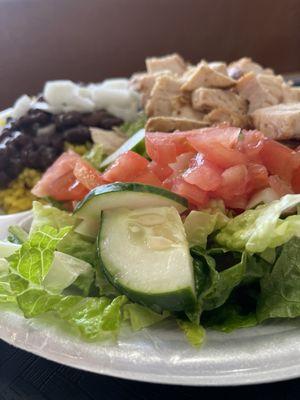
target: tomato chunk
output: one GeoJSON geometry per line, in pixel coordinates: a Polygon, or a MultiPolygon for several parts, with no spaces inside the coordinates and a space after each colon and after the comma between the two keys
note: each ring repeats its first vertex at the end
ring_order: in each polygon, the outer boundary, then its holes
{"type": "Polygon", "coordinates": [[[266,167],[270,174],[277,175],[282,179],[288,182],[291,182],[295,170],[300,167],[300,154],[285,146],[280,143],[270,139],[265,140],[261,151],[261,155],[263,163],[266,167]]]}
{"type": "Polygon", "coordinates": [[[195,205],[199,207],[205,206],[207,203],[209,199],[208,194],[204,191],[199,188],[195,185],[190,184],[184,181],[182,178],[178,177],[174,183],[172,187],[172,191],[186,198],[190,202],[195,205]]]}
{"type": "Polygon", "coordinates": [[[193,184],[203,190],[208,191],[214,191],[220,186],[222,181],[221,176],[222,170],[209,161],[205,159],[202,154],[198,153],[191,161],[190,166],[183,174],[183,179],[188,183],[193,184]]]}
{"type": "Polygon", "coordinates": [[[193,147],[199,152],[203,154],[206,158],[217,166],[225,169],[237,165],[242,164],[246,164],[247,160],[246,156],[237,150],[226,147],[220,143],[211,141],[207,141],[202,137],[198,135],[189,136],[188,140],[193,147]]]}
{"type": "Polygon", "coordinates": [[[77,180],[82,184],[88,189],[90,190],[98,186],[105,184],[106,182],[98,171],[94,168],[87,162],[83,160],[81,160],[76,162],[73,173],[77,180]]]}
{"type": "Polygon", "coordinates": [[[152,172],[160,179],[158,180],[163,181],[169,177],[173,172],[172,168],[170,166],[166,165],[160,165],[156,162],[155,161],[151,161],[148,165],[149,172],[150,171],[152,172]]]}
{"type": "Polygon", "coordinates": [[[275,175],[271,175],[269,178],[269,183],[271,188],[281,197],[287,194],[289,194],[293,193],[293,190],[290,184],[284,181],[279,177],[275,175]]]}
{"type": "Polygon", "coordinates": [[[143,157],[136,153],[131,151],[129,151],[120,155],[110,167],[104,172],[102,176],[105,181],[110,182],[114,182],[118,181],[123,182],[134,182],[134,178],[142,173],[148,167],[149,161],[143,157]]]}
{"type": "Polygon", "coordinates": [[[81,160],[80,156],[71,151],[63,153],[45,173],[41,179],[32,190],[32,193],[39,197],[50,196],[59,201],[80,200],[88,193],[87,188],[80,183],[73,174],[73,170],[77,162],[81,160]]]}
{"type": "Polygon", "coordinates": [[[236,196],[242,195],[246,192],[246,188],[248,180],[248,171],[246,165],[237,165],[227,169],[222,173],[221,178],[222,179],[220,188],[216,192],[224,199],[230,199],[236,196]]]}
{"type": "Polygon", "coordinates": [[[248,173],[247,193],[251,193],[258,190],[265,188],[269,186],[268,173],[268,172],[265,166],[261,164],[255,163],[250,163],[247,165],[248,173]]]}

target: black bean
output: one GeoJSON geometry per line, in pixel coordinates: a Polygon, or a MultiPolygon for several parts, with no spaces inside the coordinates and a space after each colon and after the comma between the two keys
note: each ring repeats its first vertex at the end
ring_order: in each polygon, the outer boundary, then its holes
{"type": "Polygon", "coordinates": [[[81,120],[82,118],[80,113],[75,111],[73,112],[69,112],[58,114],[54,116],[54,122],[56,125],[57,129],[62,129],[67,128],[74,127],[80,124],[81,124],[81,120]]]}
{"type": "Polygon", "coordinates": [[[51,147],[41,146],[39,150],[39,155],[38,159],[39,165],[39,169],[44,170],[51,166],[57,157],[58,154],[55,148],[51,147]]]}
{"type": "Polygon", "coordinates": [[[57,134],[53,135],[51,139],[51,144],[58,152],[62,152],[64,148],[64,140],[62,132],[57,134]]]}
{"type": "Polygon", "coordinates": [[[85,114],[84,114],[82,118],[82,123],[87,126],[99,127],[105,129],[110,129],[114,126],[118,126],[122,124],[123,120],[119,118],[114,116],[105,110],[98,110],[91,113],[85,114]]]}
{"type": "Polygon", "coordinates": [[[15,158],[11,158],[8,165],[7,170],[8,175],[13,179],[17,177],[23,169],[23,164],[21,160],[21,158],[17,157],[15,158]]]}
{"type": "Polygon", "coordinates": [[[89,128],[81,125],[78,126],[64,131],[63,136],[65,140],[72,143],[83,144],[91,140],[91,136],[89,128]]]}
{"type": "Polygon", "coordinates": [[[6,147],[2,145],[0,145],[0,169],[3,169],[7,166],[8,160],[7,154],[6,147]]]}
{"type": "Polygon", "coordinates": [[[27,128],[37,123],[41,126],[43,126],[50,123],[52,119],[52,117],[50,113],[40,110],[36,109],[32,109],[25,115],[19,118],[17,122],[16,123],[19,128],[27,128]]]}
{"type": "Polygon", "coordinates": [[[21,148],[28,143],[29,143],[30,139],[29,137],[22,132],[18,131],[14,131],[16,132],[13,132],[10,139],[10,143],[12,143],[12,145],[18,148],[21,148]]]}

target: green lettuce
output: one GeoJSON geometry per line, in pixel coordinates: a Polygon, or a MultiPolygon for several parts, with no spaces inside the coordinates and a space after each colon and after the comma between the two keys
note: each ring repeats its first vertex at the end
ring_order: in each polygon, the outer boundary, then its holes
{"type": "Polygon", "coordinates": [[[217,210],[213,213],[205,211],[191,211],[185,220],[184,225],[188,241],[190,246],[199,246],[205,249],[207,244],[207,239],[209,235],[223,227],[228,221],[228,217],[220,210],[217,210]]]}
{"type": "Polygon", "coordinates": [[[131,326],[134,331],[137,331],[155,324],[169,317],[171,313],[165,311],[161,314],[155,312],[150,309],[138,304],[131,303],[124,305],[124,319],[130,321],[131,326]]]}
{"type": "Polygon", "coordinates": [[[129,137],[130,137],[136,133],[136,132],[145,127],[146,121],[147,119],[145,114],[144,113],[140,113],[136,120],[123,123],[123,125],[121,125],[119,129],[129,137]]]}
{"type": "Polygon", "coordinates": [[[257,315],[260,322],[269,318],[292,318],[300,316],[300,237],[295,237],[282,246],[282,250],[271,271],[266,274],[261,280],[261,294],[258,302],[257,315]]]}
{"type": "Polygon", "coordinates": [[[275,248],[289,241],[294,236],[300,236],[300,215],[292,215],[285,218],[280,218],[283,213],[297,206],[300,202],[300,194],[296,195],[287,195],[266,205],[260,206],[253,210],[248,210],[232,219],[231,218],[216,236],[216,241],[223,247],[228,249],[241,251],[245,249],[251,253],[258,253],[263,252],[269,248],[275,248]]]}
{"type": "Polygon", "coordinates": [[[98,170],[100,169],[100,166],[104,156],[103,146],[100,144],[94,144],[90,150],[89,150],[84,154],[83,159],[87,160],[92,166],[98,170]]]}
{"type": "Polygon", "coordinates": [[[215,256],[224,256],[228,251],[221,249],[215,249],[207,252],[199,247],[193,247],[190,252],[194,258],[194,266],[197,294],[200,307],[200,310],[210,310],[218,307],[225,303],[225,302],[234,288],[241,283],[245,275],[246,269],[246,254],[232,253],[230,254],[233,265],[228,266],[225,262],[218,261],[218,266],[215,257],[219,260],[223,258],[215,256]]]}
{"type": "Polygon", "coordinates": [[[195,347],[199,347],[202,345],[205,338],[205,330],[201,325],[184,320],[178,319],[177,322],[178,325],[184,333],[188,341],[191,345],[195,347]]]}
{"type": "Polygon", "coordinates": [[[111,300],[105,297],[96,298],[92,297],[85,298],[80,296],[72,296],[54,295],[44,290],[38,289],[29,289],[17,296],[17,300],[19,307],[23,312],[25,317],[30,318],[38,316],[49,312],[53,312],[61,319],[65,321],[78,330],[83,337],[90,340],[99,339],[103,336],[105,332],[118,332],[122,319],[121,308],[127,301],[126,296],[120,296],[111,301],[111,300]]]}
{"type": "Polygon", "coordinates": [[[76,222],[76,218],[69,213],[65,211],[59,209],[48,205],[44,205],[37,201],[34,201],[32,210],[33,212],[33,218],[32,223],[30,229],[30,235],[41,228],[47,225],[53,227],[51,228],[59,229],[67,227],[73,227],[76,222]]]}
{"type": "Polygon", "coordinates": [[[48,205],[45,206],[38,202],[33,202],[33,220],[30,231],[30,235],[40,228],[46,225],[58,229],[68,227],[72,227],[62,240],[60,240],[57,246],[57,250],[75,257],[87,262],[95,267],[96,261],[96,245],[84,236],[76,232],[74,229],[76,227],[77,221],[76,217],[64,211],[48,205]]]}
{"type": "Polygon", "coordinates": [[[23,278],[32,283],[40,286],[48,273],[54,259],[54,252],[60,240],[70,231],[70,227],[65,227],[59,230],[56,229],[50,226],[45,226],[42,230],[38,230],[31,234],[28,240],[13,254],[8,259],[10,268],[23,278]]]}

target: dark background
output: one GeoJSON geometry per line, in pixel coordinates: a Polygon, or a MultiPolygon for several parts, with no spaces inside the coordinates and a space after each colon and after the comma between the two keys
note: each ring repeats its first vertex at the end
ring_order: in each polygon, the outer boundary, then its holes
{"type": "MultiPolygon", "coordinates": [[[[201,58],[230,61],[246,55],[267,66],[272,66],[277,72],[286,73],[300,70],[300,0],[51,0],[0,0],[0,109],[9,106],[22,93],[34,94],[41,90],[45,81],[50,79],[65,78],[83,82],[96,81],[115,76],[129,76],[133,72],[144,69],[144,57],[170,53],[176,51],[192,62],[196,62],[201,58]]],[[[299,380],[263,385],[229,388],[198,388],[154,385],[134,382],[94,375],[58,365],[13,348],[0,341],[0,400],[67,400],[164,399],[169,396],[174,400],[209,398],[230,399],[296,399],[300,397],[299,380]]]]}
{"type": "Polygon", "coordinates": [[[88,0],[0,0],[0,108],[8,107],[22,93],[34,94],[41,90],[45,81],[50,79],[67,78],[77,81],[98,81],[107,77],[131,75],[133,71],[143,70],[145,57],[178,51],[186,58],[194,62],[203,57],[209,60],[224,60],[229,61],[247,55],[279,72],[292,72],[300,69],[300,0],[88,0]]]}

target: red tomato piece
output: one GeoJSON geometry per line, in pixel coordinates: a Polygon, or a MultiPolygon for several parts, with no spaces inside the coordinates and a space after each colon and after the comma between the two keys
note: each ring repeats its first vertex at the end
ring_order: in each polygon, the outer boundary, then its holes
{"type": "Polygon", "coordinates": [[[260,161],[260,153],[262,149],[264,143],[265,137],[263,133],[257,130],[248,131],[244,130],[243,130],[237,144],[237,149],[239,150],[247,156],[248,160],[253,161],[260,161]]]}
{"type": "Polygon", "coordinates": [[[172,168],[171,168],[167,165],[160,165],[155,162],[156,161],[151,161],[148,165],[148,167],[149,171],[153,172],[161,181],[163,181],[169,177],[173,172],[172,168]]]}
{"type": "Polygon", "coordinates": [[[206,205],[209,199],[207,193],[196,186],[188,183],[183,180],[182,178],[178,177],[173,184],[172,189],[172,191],[184,197],[190,202],[195,205],[199,207],[202,207],[206,205]]]}
{"type": "Polygon", "coordinates": [[[145,170],[143,173],[134,178],[132,182],[143,183],[149,185],[151,185],[161,187],[162,185],[161,181],[159,179],[153,172],[149,170],[145,170]]]}
{"type": "Polygon", "coordinates": [[[205,128],[198,130],[192,131],[189,133],[194,135],[192,136],[198,136],[204,141],[208,143],[218,143],[228,148],[234,148],[238,143],[241,131],[241,128],[236,127],[232,127],[225,125],[220,126],[205,128]]]}
{"type": "Polygon", "coordinates": [[[60,176],[52,181],[53,182],[48,181],[47,195],[59,201],[65,201],[82,200],[88,192],[87,188],[77,181],[72,171],[64,175],[60,176]]]}
{"type": "Polygon", "coordinates": [[[110,182],[114,182],[118,181],[123,182],[134,182],[134,178],[144,172],[149,164],[148,160],[136,153],[131,151],[129,151],[120,155],[110,167],[104,172],[102,176],[105,181],[110,182]]]}
{"type": "Polygon", "coordinates": [[[35,186],[32,191],[32,193],[39,197],[49,196],[60,201],[77,200],[81,200],[88,192],[86,188],[76,180],[73,171],[77,161],[81,160],[80,156],[71,151],[69,151],[64,153],[56,160],[52,166],[48,168],[39,182],[35,186]]]}
{"type": "Polygon", "coordinates": [[[160,165],[167,165],[176,161],[176,157],[179,155],[193,150],[187,140],[187,136],[193,134],[190,132],[176,132],[172,133],[154,132],[147,132],[145,136],[145,141],[147,153],[152,160],[156,162],[160,165]]]}
{"type": "Polygon", "coordinates": [[[293,175],[292,182],[292,187],[295,193],[299,194],[300,192],[300,166],[299,168],[295,170],[293,175]]]}
{"type": "Polygon", "coordinates": [[[199,152],[203,154],[206,158],[217,166],[225,169],[237,165],[242,164],[246,164],[247,160],[246,156],[237,150],[225,146],[217,142],[211,141],[207,141],[200,135],[193,135],[188,138],[188,140],[193,147],[199,152]]]}
{"type": "Polygon", "coordinates": [[[202,154],[198,153],[191,161],[190,166],[182,175],[184,180],[188,183],[195,185],[201,189],[205,191],[215,191],[220,186],[222,181],[221,176],[222,170],[204,158],[202,154]]]}
{"type": "Polygon", "coordinates": [[[271,188],[281,197],[287,194],[289,194],[293,193],[293,190],[290,184],[284,181],[279,177],[275,175],[271,175],[269,178],[269,183],[271,188]]]}
{"type": "Polygon", "coordinates": [[[180,173],[186,170],[189,166],[192,159],[195,155],[195,153],[191,152],[187,152],[189,153],[183,153],[176,157],[176,161],[175,162],[170,164],[169,166],[171,167],[172,171],[177,172],[175,173],[180,173]]]}
{"type": "Polygon", "coordinates": [[[74,175],[79,182],[84,185],[87,189],[91,190],[96,187],[105,184],[106,182],[102,177],[100,173],[87,162],[81,159],[80,161],[77,161],[73,171],[74,175]]]}
{"type": "Polygon", "coordinates": [[[265,140],[261,151],[261,155],[263,163],[266,167],[269,172],[273,175],[278,175],[282,179],[287,182],[291,182],[295,170],[300,167],[300,153],[296,152],[280,143],[270,139],[265,140]]]}
{"type": "Polygon", "coordinates": [[[247,193],[251,193],[254,191],[265,188],[269,186],[268,173],[268,172],[265,166],[260,164],[254,163],[250,163],[247,165],[248,173],[247,193]]]}
{"type": "Polygon", "coordinates": [[[237,165],[227,169],[223,172],[221,176],[222,180],[220,188],[216,192],[221,198],[226,199],[230,199],[236,197],[234,196],[239,196],[245,193],[248,180],[248,171],[246,165],[237,165]]]}

